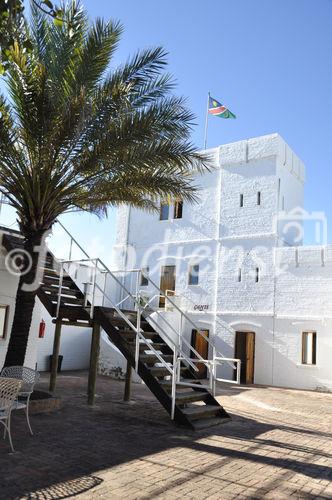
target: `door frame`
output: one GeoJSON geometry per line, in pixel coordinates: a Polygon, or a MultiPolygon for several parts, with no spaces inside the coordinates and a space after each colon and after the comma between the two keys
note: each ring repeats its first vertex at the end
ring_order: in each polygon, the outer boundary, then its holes
{"type": "MultiPolygon", "coordinates": [[[[205,353],[201,353],[197,348],[196,343],[197,336],[199,335],[197,329],[192,329],[191,332],[191,340],[190,344],[192,348],[196,350],[202,357],[204,359],[209,359],[209,341],[205,340],[206,344],[206,357],[204,357],[205,353]]],[[[198,368],[202,367],[201,373],[195,371],[195,376],[200,379],[204,379],[207,378],[207,365],[203,363],[195,363],[195,366],[198,368]]],[[[203,328],[199,330],[205,334],[208,339],[210,335],[210,330],[205,328],[203,328]]],[[[197,359],[193,351],[191,349],[190,358],[195,359],[197,359]]],[[[201,335],[200,338],[204,341],[203,337],[201,335]]]]}
{"type": "MultiPolygon", "coordinates": [[[[171,289],[170,288],[166,288],[164,291],[161,286],[162,285],[163,271],[166,268],[171,268],[171,266],[174,270],[174,290],[173,290],[175,293],[176,281],[176,265],[174,264],[166,264],[161,266],[160,271],[159,289],[163,291],[164,293],[168,290],[171,291],[171,289]]],[[[165,297],[160,295],[159,300],[159,308],[165,309],[166,301],[165,297]]]]}
{"type": "MultiPolygon", "coordinates": [[[[254,384],[255,370],[255,355],[256,337],[256,333],[251,330],[239,330],[235,332],[234,347],[234,357],[240,359],[237,354],[237,340],[240,335],[245,335],[245,354],[246,358],[245,363],[245,382],[240,382],[247,384],[254,384]]],[[[241,364],[244,362],[241,360],[241,364]]]]}

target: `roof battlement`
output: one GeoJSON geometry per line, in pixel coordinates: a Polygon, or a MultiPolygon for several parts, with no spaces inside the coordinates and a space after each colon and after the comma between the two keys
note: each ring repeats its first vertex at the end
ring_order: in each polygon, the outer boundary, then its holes
{"type": "Polygon", "coordinates": [[[301,265],[310,265],[319,266],[332,265],[332,245],[302,245],[304,246],[284,247],[275,247],[275,262],[280,265],[286,265],[294,267],[301,267],[301,265]]]}
{"type": "Polygon", "coordinates": [[[277,161],[277,165],[281,168],[285,168],[297,178],[301,183],[305,183],[305,166],[301,160],[278,133],[271,134],[229,143],[207,150],[210,154],[218,167],[223,167],[235,165],[245,165],[251,162],[267,158],[276,157],[277,161]]]}

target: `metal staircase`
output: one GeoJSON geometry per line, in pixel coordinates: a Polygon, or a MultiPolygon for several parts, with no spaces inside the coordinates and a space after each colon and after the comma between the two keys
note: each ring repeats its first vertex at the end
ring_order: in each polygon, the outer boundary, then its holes
{"type": "MultiPolygon", "coordinates": [[[[41,278],[38,297],[54,320],[63,324],[82,326],[93,326],[97,321],[110,339],[140,376],[144,382],[170,415],[173,420],[179,424],[194,429],[198,429],[224,422],[230,416],[215,398],[215,385],[218,380],[216,373],[217,365],[221,363],[227,363],[240,374],[239,360],[224,358],[215,348],[214,344],[197,327],[197,332],[209,341],[213,354],[211,359],[203,359],[182,334],[182,321],[188,321],[194,326],[193,320],[176,304],[174,297],[168,297],[146,276],[155,293],[149,301],[141,295],[138,286],[141,270],[132,270],[136,284],[136,291],[128,290],[125,280],[115,272],[111,272],[100,259],[91,259],[64,227],[63,229],[70,238],[69,260],[59,260],[48,250],[44,262],[40,262],[41,278]],[[153,299],[159,298],[162,293],[173,310],[179,313],[181,328],[176,328],[165,317],[164,312],[153,306],[153,299]],[[197,363],[203,363],[208,367],[209,379],[204,385],[197,377],[197,363]],[[83,254],[83,258],[73,259],[73,249],[75,245],[83,254]]],[[[8,234],[3,234],[3,246],[9,251],[21,248],[23,241],[19,234],[8,234]]]]}

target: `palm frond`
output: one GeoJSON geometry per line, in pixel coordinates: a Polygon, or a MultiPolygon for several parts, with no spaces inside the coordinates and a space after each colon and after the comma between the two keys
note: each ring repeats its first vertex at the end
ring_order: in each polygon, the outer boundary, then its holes
{"type": "Polygon", "coordinates": [[[123,65],[114,70],[108,69],[122,33],[122,26],[117,22],[97,20],[90,24],[86,13],[79,3],[72,1],[64,6],[66,22],[59,27],[37,9],[32,8],[30,22],[24,27],[33,47],[31,52],[26,52],[18,41],[12,49],[10,66],[7,73],[8,103],[0,94],[0,185],[17,212],[22,231],[27,234],[48,229],[62,213],[74,207],[101,215],[107,213],[107,208],[125,203],[147,210],[155,210],[159,199],[167,196],[184,199],[190,203],[197,201],[198,192],[194,183],[195,175],[206,170],[212,164],[207,156],[198,153],[189,140],[195,117],[187,108],[184,98],[173,96],[174,83],[170,75],[166,73],[166,53],[161,47],[140,51],[123,65]]]}

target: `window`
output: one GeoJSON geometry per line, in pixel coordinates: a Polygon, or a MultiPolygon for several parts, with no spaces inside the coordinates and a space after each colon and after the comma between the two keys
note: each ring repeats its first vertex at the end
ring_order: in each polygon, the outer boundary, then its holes
{"type": "Polygon", "coordinates": [[[316,332],[303,332],[302,335],[302,364],[309,365],[316,365],[316,349],[317,339],[316,332]]]}
{"type": "Polygon", "coordinates": [[[257,205],[261,205],[261,192],[259,192],[261,191],[257,192],[257,205]]]}
{"type": "Polygon", "coordinates": [[[244,202],[244,198],[243,194],[240,194],[240,207],[243,207],[244,202]]]}
{"type": "Polygon", "coordinates": [[[146,267],[141,269],[141,273],[140,286],[148,286],[149,284],[148,275],[149,277],[149,267],[146,267]]]}
{"type": "Polygon", "coordinates": [[[8,316],[9,306],[5,305],[0,305],[0,339],[5,339],[6,335],[7,325],[8,316]]]}
{"type": "Polygon", "coordinates": [[[240,267],[238,270],[238,282],[241,282],[242,280],[242,270],[240,267]]]}
{"type": "Polygon", "coordinates": [[[182,218],[183,208],[183,201],[181,200],[179,200],[174,203],[174,219],[180,219],[182,218]]]}
{"type": "Polygon", "coordinates": [[[160,208],[160,220],[168,220],[169,216],[169,204],[167,203],[161,203],[160,208]]]}
{"type": "Polygon", "coordinates": [[[286,197],[282,196],[282,210],[285,210],[285,198],[286,197]]]}
{"type": "Polygon", "coordinates": [[[255,270],[255,282],[258,283],[259,281],[259,270],[258,266],[255,270]]]}
{"type": "Polygon", "coordinates": [[[196,265],[191,265],[189,268],[189,275],[188,284],[191,285],[198,285],[199,281],[199,264],[194,264],[196,265]]]}

